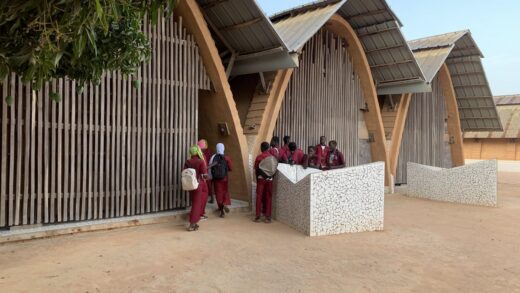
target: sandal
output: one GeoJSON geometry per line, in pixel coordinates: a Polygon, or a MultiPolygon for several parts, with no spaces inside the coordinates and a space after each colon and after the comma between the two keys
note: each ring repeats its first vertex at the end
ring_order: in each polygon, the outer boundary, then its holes
{"type": "Polygon", "coordinates": [[[225,212],[222,210],[220,210],[220,212],[219,217],[224,218],[225,216],[225,212]]]}
{"type": "Polygon", "coordinates": [[[260,217],[255,217],[255,219],[253,221],[257,223],[261,222],[260,221],[260,217]]]}
{"type": "Polygon", "coordinates": [[[270,217],[266,217],[264,221],[267,225],[268,224],[272,222],[271,218],[270,217]]]}
{"type": "Polygon", "coordinates": [[[227,206],[223,206],[225,207],[223,208],[225,212],[225,213],[229,213],[230,211],[230,210],[227,206]]]}
{"type": "Polygon", "coordinates": [[[189,232],[197,231],[199,227],[197,224],[190,224],[190,225],[187,229],[188,233],[189,232]]]}

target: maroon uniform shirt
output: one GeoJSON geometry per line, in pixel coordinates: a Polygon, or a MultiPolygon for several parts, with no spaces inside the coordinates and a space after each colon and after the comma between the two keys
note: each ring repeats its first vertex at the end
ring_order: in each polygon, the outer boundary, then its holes
{"type": "Polygon", "coordinates": [[[344,156],[340,151],[336,150],[333,152],[329,151],[327,154],[327,165],[330,166],[340,166],[346,164],[344,157],[344,156]]]}
{"type": "Polygon", "coordinates": [[[316,157],[318,158],[319,166],[322,168],[326,166],[327,166],[327,156],[330,151],[329,147],[327,146],[323,146],[320,144],[319,144],[315,147],[316,153],[316,157]]]}
{"type": "Polygon", "coordinates": [[[284,162],[289,163],[289,159],[291,156],[294,163],[294,164],[299,165],[303,165],[304,161],[304,154],[302,150],[298,149],[292,153],[289,150],[289,152],[284,153],[282,160],[284,162]]]}

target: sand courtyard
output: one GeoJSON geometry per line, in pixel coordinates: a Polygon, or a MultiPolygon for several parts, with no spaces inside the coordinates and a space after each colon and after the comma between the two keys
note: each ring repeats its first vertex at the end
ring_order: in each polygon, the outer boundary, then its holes
{"type": "Polygon", "coordinates": [[[503,172],[499,174],[499,208],[486,208],[428,201],[397,195],[387,196],[385,206],[385,230],[380,232],[309,238],[280,223],[253,223],[248,215],[237,214],[224,219],[213,217],[202,223],[200,232],[187,234],[182,227],[163,224],[81,234],[0,245],[0,292],[384,292],[417,292],[438,291],[520,292],[520,174],[516,168],[501,168],[503,172]]]}

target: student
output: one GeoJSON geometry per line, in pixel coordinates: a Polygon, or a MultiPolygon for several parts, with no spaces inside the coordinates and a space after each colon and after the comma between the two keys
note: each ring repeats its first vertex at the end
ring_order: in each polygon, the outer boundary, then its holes
{"type": "Polygon", "coordinates": [[[346,163],[344,157],[344,155],[338,150],[337,149],[337,142],[333,140],[329,142],[329,151],[327,154],[327,169],[331,170],[332,169],[338,169],[346,167],[346,163]]]}
{"type": "Polygon", "coordinates": [[[286,135],[286,136],[283,137],[283,140],[284,144],[282,148],[283,151],[285,152],[289,152],[289,145],[291,137],[286,135]]]}
{"type": "Polygon", "coordinates": [[[308,149],[308,154],[305,155],[303,161],[303,166],[305,169],[310,168],[320,169],[320,166],[318,158],[316,154],[315,147],[313,146],[309,146],[308,149]]]}
{"type": "Polygon", "coordinates": [[[205,180],[207,176],[207,169],[203,154],[198,145],[196,145],[190,148],[190,152],[191,158],[187,160],[184,166],[184,170],[190,168],[195,170],[197,178],[199,184],[197,189],[189,192],[192,205],[189,218],[190,224],[187,231],[196,231],[199,227],[198,223],[202,217],[208,218],[204,216],[204,210],[208,195],[207,190],[207,186],[205,180]]]}
{"type": "Polygon", "coordinates": [[[325,169],[327,166],[327,155],[329,151],[329,147],[327,145],[326,137],[321,135],[320,139],[320,143],[316,146],[315,152],[316,150],[316,155],[318,159],[319,163],[320,169],[325,169]]]}
{"type": "Polygon", "coordinates": [[[273,155],[276,159],[280,161],[282,158],[284,153],[283,149],[279,146],[280,140],[278,136],[273,136],[271,140],[270,147],[271,147],[269,151],[271,155],[273,155]]]}
{"type": "Polygon", "coordinates": [[[210,162],[212,179],[218,207],[219,215],[221,218],[225,218],[225,213],[229,213],[229,209],[227,206],[231,205],[231,202],[228,187],[228,172],[232,172],[232,162],[230,158],[224,154],[225,148],[224,144],[220,143],[216,145],[216,154],[211,157],[210,162]]]}
{"type": "Polygon", "coordinates": [[[254,220],[256,222],[260,222],[261,211],[263,210],[263,206],[265,206],[265,223],[271,223],[272,193],[272,186],[273,182],[272,178],[266,178],[259,169],[260,163],[265,159],[273,155],[269,152],[270,144],[264,141],[261,145],[261,154],[256,157],[254,165],[255,175],[257,180],[256,191],[256,216],[254,220]]]}
{"type": "Polygon", "coordinates": [[[284,153],[283,157],[282,158],[282,162],[292,165],[303,165],[304,154],[302,150],[297,148],[297,146],[295,142],[290,142],[288,146],[288,151],[284,153]]]}
{"type": "MultiPolygon", "coordinates": [[[[213,154],[211,154],[213,153],[209,150],[207,140],[203,139],[201,139],[197,143],[201,150],[204,156],[204,160],[205,160],[207,166],[209,166],[209,162],[213,154]]],[[[208,193],[209,203],[214,203],[213,184],[211,178],[208,177],[206,181],[208,189],[208,193]]]]}

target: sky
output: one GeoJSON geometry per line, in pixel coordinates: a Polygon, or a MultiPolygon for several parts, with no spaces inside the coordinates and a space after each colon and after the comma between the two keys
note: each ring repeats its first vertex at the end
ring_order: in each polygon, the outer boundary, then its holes
{"type": "MultiPolygon", "coordinates": [[[[520,94],[520,20],[520,0],[498,0],[494,1],[474,0],[386,0],[403,24],[403,33],[408,40],[449,32],[470,29],[473,37],[476,41],[484,55],[484,65],[489,83],[494,95],[501,95],[520,94]]],[[[287,9],[310,2],[309,0],[256,0],[268,15],[287,9]]]]}

